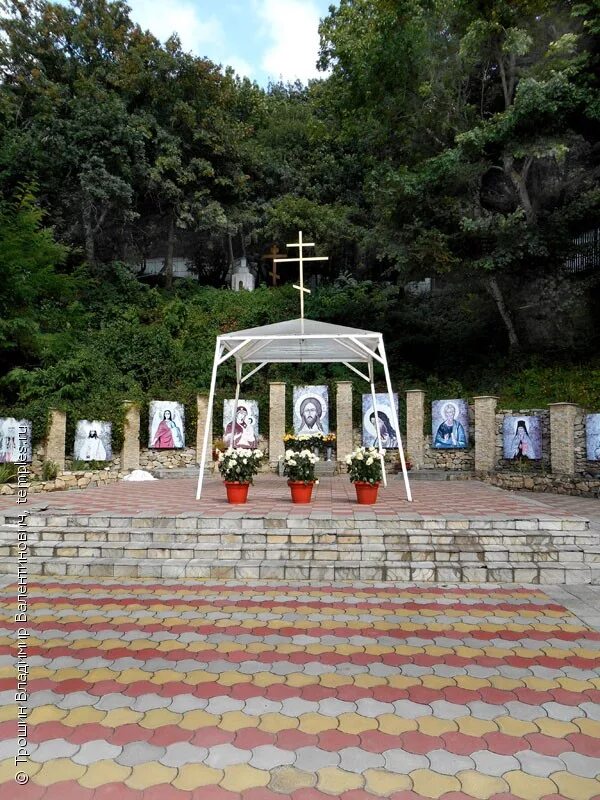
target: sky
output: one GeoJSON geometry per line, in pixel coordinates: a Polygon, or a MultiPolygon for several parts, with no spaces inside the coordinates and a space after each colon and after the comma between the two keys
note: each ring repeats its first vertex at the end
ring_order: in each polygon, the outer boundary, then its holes
{"type": "Polygon", "coordinates": [[[248,77],[265,87],[269,81],[293,81],[299,78],[303,83],[322,74],[316,70],[319,41],[318,30],[319,20],[327,15],[332,0],[127,0],[133,20],[153,33],[163,43],[174,31],[179,35],[184,49],[224,66],[231,65],[239,75],[248,77]]]}

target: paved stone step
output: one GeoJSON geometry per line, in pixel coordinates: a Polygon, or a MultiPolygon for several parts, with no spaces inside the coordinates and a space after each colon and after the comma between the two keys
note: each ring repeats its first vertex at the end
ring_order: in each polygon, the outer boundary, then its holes
{"type": "MultiPolygon", "coordinates": [[[[490,545],[486,547],[459,548],[446,545],[388,545],[367,543],[338,545],[334,543],[326,544],[263,545],[252,543],[226,543],[220,544],[191,542],[165,543],[161,546],[143,541],[121,542],[85,542],[81,543],[49,540],[29,543],[29,555],[44,557],[131,557],[145,559],[197,558],[214,561],[230,558],[278,560],[288,558],[292,560],[342,560],[350,557],[366,562],[390,560],[413,561],[428,560],[447,563],[466,562],[484,563],[511,560],[517,562],[573,562],[600,563],[600,555],[597,548],[592,552],[574,545],[559,547],[543,547],[490,545]]],[[[0,557],[17,557],[17,545],[0,544],[0,557]]]]}
{"type": "MultiPolygon", "coordinates": [[[[309,518],[298,517],[266,518],[245,517],[240,514],[235,516],[205,517],[155,517],[32,516],[28,519],[26,527],[29,532],[42,529],[55,530],[96,530],[203,531],[216,530],[239,531],[303,531],[336,530],[379,531],[399,533],[417,531],[431,535],[441,532],[457,536],[475,531],[488,534],[499,533],[521,536],[543,533],[555,535],[561,533],[573,536],[594,536],[600,540],[600,529],[586,520],[574,518],[545,520],[529,519],[502,519],[494,520],[473,518],[462,520],[433,519],[429,518],[381,519],[357,517],[353,519],[309,518]]],[[[0,516],[0,530],[16,530],[18,526],[17,518],[0,516]]]]}
{"type": "MultiPolygon", "coordinates": [[[[148,470],[153,477],[160,479],[197,479],[199,472],[199,465],[192,465],[194,466],[175,468],[158,468],[148,470]]],[[[205,475],[210,475],[214,472],[212,463],[207,463],[205,467],[205,475]]]]}
{"type": "MultiPolygon", "coordinates": [[[[343,545],[368,543],[395,546],[429,545],[435,547],[452,546],[460,549],[478,547],[484,548],[496,545],[512,548],[522,546],[528,546],[542,549],[551,546],[563,548],[576,545],[592,552],[600,546],[600,536],[590,531],[576,531],[456,530],[440,530],[406,529],[395,532],[391,529],[316,529],[304,528],[297,530],[285,528],[249,529],[235,529],[231,531],[221,528],[196,530],[173,528],[88,528],[43,526],[27,529],[27,538],[30,543],[41,541],[82,543],[87,542],[132,542],[157,545],[186,543],[225,544],[235,543],[272,545],[279,544],[312,544],[316,545],[336,543],[343,545]]],[[[14,544],[17,540],[17,526],[3,525],[0,529],[0,544],[14,544]]]]}
{"type": "MultiPolygon", "coordinates": [[[[366,565],[352,560],[333,562],[310,561],[302,563],[290,561],[252,561],[226,560],[210,563],[194,559],[174,559],[168,562],[152,560],[89,558],[83,559],[30,557],[28,563],[29,575],[121,577],[192,578],[201,579],[332,580],[455,582],[533,583],[552,584],[600,584],[600,567],[592,567],[579,564],[559,564],[553,563],[533,565],[509,561],[498,562],[494,564],[463,564],[443,565],[425,561],[415,562],[387,561],[381,564],[366,565]]],[[[17,566],[15,561],[1,560],[0,573],[14,574],[17,566]]]]}
{"type": "MultiPolygon", "coordinates": [[[[353,517],[340,519],[326,513],[317,512],[306,517],[290,515],[286,512],[272,513],[265,517],[254,517],[243,511],[226,511],[219,516],[207,517],[191,514],[174,517],[164,516],[125,516],[120,514],[100,513],[96,514],[34,513],[27,518],[27,527],[29,531],[40,528],[98,529],[199,530],[244,530],[271,531],[275,529],[292,530],[375,530],[399,532],[420,530],[431,534],[441,531],[455,535],[471,531],[512,532],[516,535],[563,532],[572,535],[600,535],[599,527],[580,517],[566,517],[544,516],[528,518],[513,518],[505,515],[475,516],[467,518],[458,516],[439,517],[399,514],[394,517],[377,517],[373,511],[356,512],[353,517]]],[[[0,513],[0,527],[11,526],[16,527],[18,523],[17,515],[0,513]]]]}
{"type": "MultiPolygon", "coordinates": [[[[428,469],[422,469],[418,470],[411,470],[409,473],[409,480],[411,483],[415,481],[440,481],[463,480],[469,480],[474,478],[475,473],[472,471],[450,470],[428,469]]],[[[403,480],[403,476],[400,471],[399,473],[393,473],[391,477],[403,480]]]]}

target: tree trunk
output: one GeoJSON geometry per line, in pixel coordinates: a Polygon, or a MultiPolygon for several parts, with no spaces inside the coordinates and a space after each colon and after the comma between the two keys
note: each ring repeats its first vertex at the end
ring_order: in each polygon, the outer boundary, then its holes
{"type": "Polygon", "coordinates": [[[488,289],[495,301],[501,317],[504,323],[508,334],[510,351],[513,352],[520,350],[521,346],[509,311],[504,300],[502,292],[495,276],[489,276],[487,280],[488,289]]]}
{"type": "Polygon", "coordinates": [[[530,156],[526,158],[521,173],[514,169],[514,160],[512,156],[504,155],[504,169],[505,173],[512,183],[518,193],[521,205],[524,209],[527,221],[531,223],[535,220],[536,213],[531,202],[527,185],[527,178],[529,170],[533,162],[533,158],[530,156]]]}
{"type": "Polygon", "coordinates": [[[91,204],[87,198],[83,201],[82,212],[82,219],[84,232],[86,257],[88,264],[93,265],[95,262],[95,251],[94,228],[92,221],[92,215],[91,204]]]}
{"type": "Polygon", "coordinates": [[[227,239],[229,259],[229,264],[231,269],[233,270],[234,256],[232,238],[232,233],[227,233],[227,239]]]}
{"type": "Polygon", "coordinates": [[[174,215],[173,211],[170,213],[169,222],[167,244],[167,251],[165,261],[165,288],[171,289],[173,284],[173,255],[175,234],[174,215]]]}

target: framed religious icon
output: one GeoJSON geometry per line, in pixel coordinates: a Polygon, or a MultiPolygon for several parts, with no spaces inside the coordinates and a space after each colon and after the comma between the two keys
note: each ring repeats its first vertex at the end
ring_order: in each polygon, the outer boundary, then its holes
{"type": "Polygon", "coordinates": [[[92,420],[81,420],[77,422],[74,447],[74,459],[80,461],[108,461],[112,459],[112,426],[111,422],[92,420]]]}
{"type": "Polygon", "coordinates": [[[149,447],[155,449],[181,449],[185,447],[184,407],[180,403],[169,401],[152,401],[150,405],[149,422],[149,447]]]}
{"type": "Polygon", "coordinates": [[[32,459],[32,446],[31,442],[32,430],[32,423],[28,420],[17,420],[14,418],[2,418],[0,421],[0,463],[30,463],[32,459]]]}
{"type": "Polygon", "coordinates": [[[541,418],[537,416],[517,415],[519,416],[505,416],[503,423],[503,455],[505,459],[518,461],[527,460],[539,460],[542,456],[542,437],[541,418]]]}
{"type": "Polygon", "coordinates": [[[248,449],[257,449],[259,440],[259,421],[258,402],[254,400],[239,399],[237,405],[235,426],[233,422],[234,399],[225,399],[224,403],[223,418],[223,437],[225,444],[229,447],[248,449]]]}
{"type": "Polygon", "coordinates": [[[469,439],[469,422],[467,401],[462,399],[433,400],[432,407],[432,445],[434,449],[464,449],[468,447],[469,439]]]}
{"type": "Polygon", "coordinates": [[[585,432],[586,430],[586,456],[588,461],[600,461],[600,414],[590,414],[586,416],[585,432]]]}
{"type": "MultiPolygon", "coordinates": [[[[393,449],[398,447],[398,434],[394,424],[389,395],[385,393],[375,394],[377,410],[377,420],[376,422],[372,394],[362,394],[362,443],[364,447],[378,447],[379,438],[383,449],[393,449]],[[379,428],[379,437],[376,432],[379,428]]],[[[393,399],[397,420],[399,417],[398,393],[393,393],[393,399]]]]}
{"type": "Polygon", "coordinates": [[[293,418],[294,434],[299,435],[329,434],[328,386],[302,386],[293,388],[293,418]]]}

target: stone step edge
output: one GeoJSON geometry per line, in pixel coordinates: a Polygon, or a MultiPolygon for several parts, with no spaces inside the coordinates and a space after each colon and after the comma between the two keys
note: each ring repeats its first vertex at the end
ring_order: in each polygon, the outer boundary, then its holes
{"type": "MultiPolygon", "coordinates": [[[[273,529],[337,529],[352,526],[376,530],[417,528],[436,531],[442,528],[449,531],[488,530],[504,529],[511,531],[583,531],[592,528],[599,529],[596,521],[576,515],[546,516],[475,515],[458,519],[440,516],[400,515],[396,518],[378,518],[365,515],[344,518],[334,517],[269,517],[244,516],[240,512],[240,516],[162,516],[144,517],[136,516],[80,514],[62,514],[30,515],[27,519],[27,528],[86,528],[203,530],[228,528],[268,530],[273,529]]],[[[16,528],[19,523],[16,515],[0,516],[0,527],[16,528]]]]}
{"type": "MultiPolygon", "coordinates": [[[[436,541],[441,537],[465,540],[459,544],[469,543],[473,538],[495,538],[504,537],[509,540],[540,538],[562,538],[594,540],[600,544],[600,532],[590,528],[579,530],[547,530],[543,529],[529,530],[517,530],[510,528],[457,529],[385,528],[245,528],[228,529],[224,527],[195,529],[181,528],[170,529],[165,527],[154,528],[138,527],[124,528],[116,527],[40,526],[27,529],[28,536],[55,534],[68,536],[91,535],[169,536],[174,538],[195,535],[199,538],[218,535],[245,536],[262,536],[266,537],[281,536],[293,537],[308,536],[315,538],[325,535],[336,537],[348,536],[377,537],[383,540],[387,537],[426,538],[436,541]]],[[[18,528],[14,526],[0,525],[0,541],[14,541],[18,528]]]]}
{"type": "MultiPolygon", "coordinates": [[[[420,534],[408,535],[389,534],[382,537],[366,534],[362,536],[354,533],[336,535],[325,533],[313,537],[303,534],[294,534],[265,536],[261,534],[229,534],[223,531],[212,534],[197,535],[188,533],[177,536],[161,533],[154,537],[140,531],[125,533],[95,532],[65,533],[63,538],[50,538],[48,534],[61,535],[54,531],[46,531],[41,539],[29,535],[27,540],[30,546],[49,546],[58,544],[76,546],[139,546],[161,548],[195,546],[199,548],[230,547],[266,547],[323,548],[340,547],[424,549],[433,549],[445,552],[471,550],[482,551],[499,549],[543,549],[554,548],[563,550],[577,548],[592,552],[600,551],[600,538],[593,536],[576,537],[560,534],[553,537],[543,533],[537,536],[513,537],[478,535],[459,537],[440,536],[434,538],[455,539],[459,541],[434,541],[420,534]],[[332,541],[322,541],[321,537],[332,537],[332,541]],[[286,541],[271,541],[274,536],[286,541]],[[345,538],[355,541],[340,541],[345,538]],[[129,538],[107,538],[125,536],[129,538]]],[[[15,546],[17,542],[15,531],[0,532],[0,547],[15,546]]]]}
{"type": "MultiPolygon", "coordinates": [[[[346,543],[255,543],[249,542],[229,543],[176,542],[120,541],[104,541],[88,540],[80,542],[68,540],[37,540],[27,543],[30,551],[40,548],[51,549],[61,548],[76,549],[121,549],[144,550],[195,550],[213,553],[217,544],[219,552],[234,551],[270,550],[268,552],[281,552],[292,549],[298,552],[322,552],[333,551],[352,553],[410,552],[421,553],[437,552],[447,554],[472,552],[482,555],[500,553],[508,551],[519,553],[584,553],[588,555],[600,555],[600,547],[591,545],[587,547],[572,543],[556,545],[553,541],[544,549],[543,544],[527,545],[480,544],[475,542],[471,548],[455,545],[410,544],[346,543]]],[[[15,552],[8,554],[17,555],[17,546],[15,542],[4,542],[0,541],[0,553],[2,548],[9,548],[15,552]]]]}
{"type": "Polygon", "coordinates": [[[217,579],[258,579],[331,580],[420,581],[483,583],[488,582],[503,583],[578,584],[600,584],[600,570],[585,566],[527,565],[502,562],[492,565],[443,565],[424,562],[396,562],[373,565],[350,562],[305,562],[301,564],[286,562],[234,562],[209,565],[188,560],[163,564],[136,561],[131,564],[126,560],[94,559],[87,562],[68,559],[57,559],[49,562],[45,559],[32,559],[30,574],[51,576],[134,577],[217,579]]]}
{"type": "MultiPolygon", "coordinates": [[[[489,563],[447,563],[441,564],[431,561],[399,561],[387,560],[373,564],[355,560],[307,560],[300,563],[289,559],[249,559],[242,562],[238,559],[222,559],[207,566],[228,567],[239,565],[248,566],[280,566],[289,567],[324,566],[374,568],[407,567],[422,568],[499,568],[530,569],[532,565],[522,562],[504,561],[494,562],[492,567],[489,563]]],[[[47,558],[31,556],[28,560],[28,564],[67,564],[76,562],[92,566],[105,564],[120,565],[156,565],[157,559],[151,559],[87,557],[74,558],[66,557],[56,557],[49,562],[47,558]]],[[[568,562],[560,565],[556,562],[543,562],[537,567],[566,570],[595,569],[600,573],[600,565],[581,564],[577,562],[568,562]]],[[[175,566],[189,564],[205,567],[207,562],[199,559],[173,559],[165,560],[164,566],[175,566]]],[[[6,566],[18,566],[9,562],[0,562],[0,573],[6,566]]]]}

